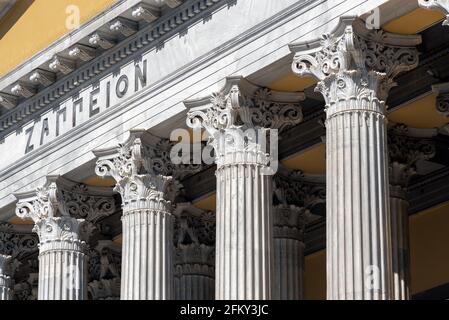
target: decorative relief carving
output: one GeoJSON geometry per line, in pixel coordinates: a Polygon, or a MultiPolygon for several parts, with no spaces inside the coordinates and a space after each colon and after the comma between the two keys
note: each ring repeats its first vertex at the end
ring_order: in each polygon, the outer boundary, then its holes
{"type": "Polygon", "coordinates": [[[16,106],[18,102],[18,98],[16,96],[7,94],[5,93],[0,93],[0,105],[1,105],[7,109],[12,109],[16,106]]]}
{"type": "Polygon", "coordinates": [[[22,97],[24,98],[28,98],[32,96],[36,93],[36,89],[32,86],[29,85],[22,82],[18,82],[18,83],[14,85],[11,89],[11,93],[16,96],[22,97]]]}
{"type": "Polygon", "coordinates": [[[190,110],[188,114],[188,123],[190,127],[204,127],[211,136],[215,135],[217,131],[232,128],[267,128],[283,130],[288,127],[295,125],[301,122],[303,118],[301,105],[300,107],[299,102],[305,99],[304,93],[284,93],[258,87],[252,84],[240,77],[228,77],[224,90],[217,93],[213,93],[210,99],[202,99],[195,101],[184,102],[190,110]]]}
{"type": "Polygon", "coordinates": [[[433,10],[437,10],[441,12],[445,15],[446,15],[446,19],[443,21],[443,25],[448,26],[449,26],[449,0],[418,0],[419,5],[424,8],[433,10]]]}
{"type": "Polygon", "coordinates": [[[142,3],[134,8],[132,12],[133,17],[138,19],[142,19],[149,23],[153,22],[154,21],[160,17],[160,11],[153,7],[149,5],[146,5],[142,3]]]}
{"type": "Polygon", "coordinates": [[[90,279],[95,280],[107,279],[120,278],[121,266],[121,252],[114,245],[111,241],[105,240],[99,242],[95,249],[89,249],[89,269],[90,279]]]}
{"type": "Polygon", "coordinates": [[[301,122],[303,118],[302,109],[299,102],[305,99],[304,93],[288,93],[275,91],[253,85],[241,77],[229,77],[223,90],[214,94],[210,97],[197,100],[188,101],[184,102],[189,111],[187,115],[187,125],[192,128],[204,128],[209,135],[209,143],[215,150],[216,163],[219,168],[227,164],[235,162],[258,163],[266,165],[271,161],[270,156],[265,147],[270,143],[267,134],[271,134],[269,129],[276,129],[282,131],[301,122]]]}
{"type": "Polygon", "coordinates": [[[449,117],[449,82],[445,83],[443,83],[435,85],[432,86],[432,91],[438,95],[436,99],[436,107],[437,111],[447,117],[449,117]]]}
{"type": "Polygon", "coordinates": [[[37,188],[35,192],[29,192],[15,195],[19,200],[16,207],[16,215],[23,219],[29,218],[33,220],[35,224],[33,231],[37,233],[41,243],[50,242],[53,240],[65,240],[76,241],[87,238],[92,230],[94,229],[93,224],[102,218],[111,214],[115,211],[115,203],[112,196],[108,197],[97,195],[91,195],[87,186],[80,184],[72,183],[58,176],[49,176],[45,185],[41,187],[37,188]]]}
{"type": "Polygon", "coordinates": [[[342,17],[338,28],[332,34],[324,34],[320,40],[301,44],[291,45],[291,50],[295,52],[292,66],[293,72],[299,76],[315,76],[319,81],[315,89],[325,97],[326,107],[329,116],[341,110],[362,108],[368,110],[383,112],[385,108],[385,101],[391,88],[396,85],[393,80],[399,73],[413,69],[418,65],[418,52],[415,47],[421,42],[420,36],[404,36],[387,33],[382,30],[368,30],[362,22],[353,17],[342,17]]]}
{"type": "Polygon", "coordinates": [[[44,86],[48,86],[55,82],[56,77],[54,73],[44,70],[40,69],[36,69],[30,76],[29,80],[35,84],[40,84],[44,86]]]}
{"type": "Polygon", "coordinates": [[[171,205],[168,201],[173,201],[182,186],[177,180],[187,175],[195,173],[201,169],[201,165],[174,165],[170,159],[170,151],[172,144],[167,140],[157,138],[148,134],[143,130],[132,130],[128,140],[116,148],[105,150],[99,150],[94,153],[99,157],[96,166],[96,173],[100,176],[112,176],[116,181],[116,186],[114,190],[121,194],[125,208],[133,203],[139,206],[145,205],[146,209],[153,206],[161,206],[161,210],[166,209],[171,205]]]}
{"type": "Polygon", "coordinates": [[[92,195],[89,190],[89,187],[80,183],[78,184],[74,184],[69,190],[61,189],[62,199],[65,205],[65,208],[70,216],[80,219],[84,219],[89,222],[96,223],[100,220],[114,213],[116,209],[114,197],[110,196],[92,195]]]}
{"type": "Polygon", "coordinates": [[[302,241],[303,239],[306,223],[314,217],[309,210],[318,204],[326,202],[325,185],[314,182],[307,181],[304,174],[299,170],[290,171],[282,167],[280,172],[274,176],[273,186],[274,228],[274,238],[287,238],[296,239],[302,241]]]}
{"type": "Polygon", "coordinates": [[[206,275],[204,276],[214,277],[215,252],[215,213],[203,211],[188,203],[177,204],[175,214],[174,235],[175,257],[175,276],[179,277],[183,275],[189,274],[206,275]]]}
{"type": "Polygon", "coordinates": [[[7,222],[0,222],[0,253],[11,256],[16,259],[20,259],[25,256],[33,253],[37,252],[38,248],[38,239],[36,235],[32,234],[23,233],[19,233],[15,231],[13,225],[7,222]]]}
{"type": "Polygon", "coordinates": [[[75,69],[75,65],[74,61],[55,55],[51,61],[49,63],[49,68],[55,72],[60,72],[65,75],[69,74],[70,73],[75,69]]]}
{"type": "Polygon", "coordinates": [[[115,44],[115,41],[110,37],[100,32],[95,32],[97,33],[92,34],[89,39],[89,43],[93,46],[100,47],[105,50],[112,48],[115,44]]]}
{"type": "Polygon", "coordinates": [[[83,61],[87,61],[92,60],[95,56],[95,49],[92,48],[87,46],[81,45],[77,45],[73,46],[69,51],[69,56],[74,59],[79,59],[83,61]]]}
{"type": "Polygon", "coordinates": [[[120,300],[120,288],[121,282],[120,278],[116,278],[112,279],[108,279],[94,280],[88,284],[88,295],[90,300],[120,300]]]}
{"type": "Polygon", "coordinates": [[[110,30],[114,32],[122,34],[123,36],[128,37],[137,32],[137,27],[136,25],[133,21],[122,18],[117,18],[117,19],[111,22],[110,25],[110,30]]]}
{"type": "Polygon", "coordinates": [[[280,172],[274,176],[274,204],[291,205],[304,208],[311,208],[320,203],[325,203],[326,199],[325,186],[314,182],[308,182],[302,171],[296,170],[289,171],[284,168],[281,168],[280,172]]]}
{"type": "Polygon", "coordinates": [[[434,157],[436,152],[435,145],[431,138],[432,137],[414,136],[410,128],[402,124],[394,124],[389,128],[388,137],[388,143],[390,180],[391,190],[393,195],[403,196],[412,176],[416,174],[416,163],[420,160],[428,160],[434,157]]]}
{"type": "Polygon", "coordinates": [[[89,250],[89,270],[90,280],[88,287],[89,299],[94,300],[120,300],[120,291],[121,281],[120,277],[121,269],[121,252],[111,240],[100,240],[95,249],[89,250]]]}
{"type": "Polygon", "coordinates": [[[17,300],[38,300],[38,281],[39,275],[36,271],[35,273],[30,273],[27,278],[27,279],[16,284],[15,283],[14,290],[14,299],[17,300]]]}

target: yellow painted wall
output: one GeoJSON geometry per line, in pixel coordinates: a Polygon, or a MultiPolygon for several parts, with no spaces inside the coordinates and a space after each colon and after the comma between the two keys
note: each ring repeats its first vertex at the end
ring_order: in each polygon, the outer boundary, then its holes
{"type": "Polygon", "coordinates": [[[326,250],[321,250],[305,257],[305,275],[304,292],[306,300],[322,300],[326,299],[326,250]]]}
{"type": "Polygon", "coordinates": [[[67,17],[66,10],[67,6],[72,5],[77,5],[80,9],[80,22],[83,23],[87,21],[115,3],[118,0],[18,0],[16,4],[0,22],[0,76],[5,74],[54,42],[66,34],[70,31],[66,27],[66,21],[67,17]]]}
{"type": "Polygon", "coordinates": [[[410,235],[411,257],[411,290],[412,294],[424,291],[449,282],[449,202],[445,204],[429,209],[419,214],[412,216],[410,220],[410,235]]]}
{"type": "Polygon", "coordinates": [[[423,9],[424,8],[419,8],[394,20],[388,23],[382,27],[385,31],[395,33],[409,35],[416,34],[428,28],[444,19],[444,15],[439,11],[423,9]]]}

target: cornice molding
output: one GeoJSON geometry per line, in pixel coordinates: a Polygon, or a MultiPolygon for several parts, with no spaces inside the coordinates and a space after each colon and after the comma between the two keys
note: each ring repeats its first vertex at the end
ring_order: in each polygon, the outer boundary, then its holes
{"type": "MultiPolygon", "coordinates": [[[[131,32],[133,27],[131,21],[127,20],[119,15],[141,1],[132,0],[125,8],[121,2],[120,11],[113,14],[114,18],[90,31],[78,40],[86,38],[88,43],[98,44],[98,48],[109,48],[93,60],[98,53],[94,48],[71,41],[69,46],[65,46],[52,54],[50,59],[43,61],[41,65],[20,76],[7,75],[0,79],[0,104],[10,111],[0,117],[0,135],[6,133],[13,126],[30,118],[50,104],[63,97],[86,82],[102,74],[112,66],[125,60],[143,48],[147,48],[152,45],[158,45],[162,39],[171,34],[173,30],[188,23],[202,14],[218,3],[225,3],[229,0],[191,0],[188,4],[179,6],[172,12],[165,15],[138,31],[131,32]],[[50,86],[46,87],[33,87],[30,78],[36,79],[35,72],[44,68],[42,66],[53,72],[65,75],[50,86]],[[114,46],[113,34],[105,34],[104,25],[109,26],[109,32],[120,32],[126,38],[114,46]],[[11,85],[15,88],[14,92],[5,89],[11,85]],[[27,98],[20,102],[20,96],[27,98]],[[88,63],[75,63],[79,60],[88,63]],[[17,99],[7,98],[11,95],[17,99]],[[29,83],[25,83],[22,79],[26,79],[29,83]]],[[[50,54],[42,53],[43,57],[50,54]]],[[[46,79],[52,79],[54,74],[46,79]]]]}

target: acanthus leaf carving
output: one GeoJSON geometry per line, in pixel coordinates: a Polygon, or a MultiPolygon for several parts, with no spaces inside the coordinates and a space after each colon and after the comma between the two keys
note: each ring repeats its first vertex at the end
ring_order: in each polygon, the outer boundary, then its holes
{"type": "Polygon", "coordinates": [[[292,65],[293,72],[299,76],[312,76],[319,80],[315,90],[321,93],[325,97],[327,111],[329,116],[337,112],[342,108],[349,108],[362,105],[367,109],[380,112],[384,111],[386,99],[391,88],[395,86],[394,78],[400,73],[411,70],[418,65],[418,52],[416,47],[422,39],[418,36],[403,36],[387,33],[382,30],[368,30],[361,21],[353,17],[342,17],[340,23],[334,32],[323,35],[321,39],[311,42],[290,45],[295,54],[292,65]],[[347,100],[354,100],[360,102],[351,104],[347,100]]]}
{"type": "Polygon", "coordinates": [[[15,259],[20,259],[25,256],[37,252],[38,248],[38,239],[36,235],[29,233],[20,233],[14,230],[14,226],[7,222],[0,222],[0,253],[8,255],[15,259]]]}
{"type": "Polygon", "coordinates": [[[392,124],[389,129],[388,136],[388,146],[390,178],[390,185],[400,187],[401,187],[403,192],[407,187],[412,176],[413,176],[417,173],[416,166],[417,162],[421,160],[428,160],[435,157],[436,147],[431,137],[413,136],[410,128],[403,124],[392,124]]]}
{"type": "Polygon", "coordinates": [[[115,191],[120,193],[125,207],[132,203],[142,202],[138,205],[142,205],[146,201],[156,201],[163,207],[168,208],[182,187],[179,181],[184,176],[198,172],[202,168],[201,165],[173,164],[170,158],[170,151],[173,145],[170,141],[158,138],[146,133],[146,130],[131,130],[129,139],[115,148],[95,152],[98,157],[95,171],[98,176],[110,176],[114,178],[116,182],[115,191]]]}
{"type": "Polygon", "coordinates": [[[250,163],[258,163],[266,165],[273,160],[265,148],[271,142],[273,131],[282,131],[301,122],[303,118],[302,109],[299,102],[305,99],[304,93],[300,92],[292,93],[280,92],[257,86],[238,76],[227,78],[225,86],[221,91],[213,93],[210,97],[183,102],[189,110],[187,116],[187,125],[194,129],[204,128],[209,136],[209,144],[214,148],[216,162],[219,167],[227,163],[235,161],[250,163]],[[239,156],[244,158],[238,160],[239,156]]]}

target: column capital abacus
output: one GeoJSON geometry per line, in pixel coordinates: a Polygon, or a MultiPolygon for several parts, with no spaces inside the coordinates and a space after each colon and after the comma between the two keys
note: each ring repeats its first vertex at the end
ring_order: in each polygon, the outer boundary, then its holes
{"type": "Polygon", "coordinates": [[[404,198],[409,181],[416,173],[416,163],[420,160],[429,160],[435,156],[436,148],[434,143],[431,138],[436,134],[436,130],[410,128],[403,124],[391,124],[389,128],[388,137],[388,153],[389,157],[390,185],[391,196],[396,196],[400,198],[404,198]]]}
{"type": "Polygon", "coordinates": [[[379,30],[369,30],[361,20],[355,17],[350,16],[341,18],[339,23],[333,32],[325,34],[319,39],[290,45],[291,51],[295,53],[292,65],[293,72],[299,76],[313,76],[319,80],[315,90],[325,96],[327,116],[329,117],[342,111],[354,111],[367,110],[384,113],[386,99],[391,88],[396,85],[393,80],[399,73],[411,70],[418,65],[418,52],[416,48],[421,42],[421,36],[408,36],[389,33],[379,30]]]}
{"type": "Polygon", "coordinates": [[[120,285],[121,279],[120,275],[121,269],[121,251],[118,245],[110,240],[100,240],[95,248],[89,250],[89,276],[88,291],[92,300],[118,300],[120,297],[120,285]]]}
{"type": "Polygon", "coordinates": [[[420,7],[427,9],[440,11],[442,13],[446,16],[446,18],[443,22],[444,27],[445,26],[449,26],[449,0],[418,0],[418,3],[420,7]]]}

